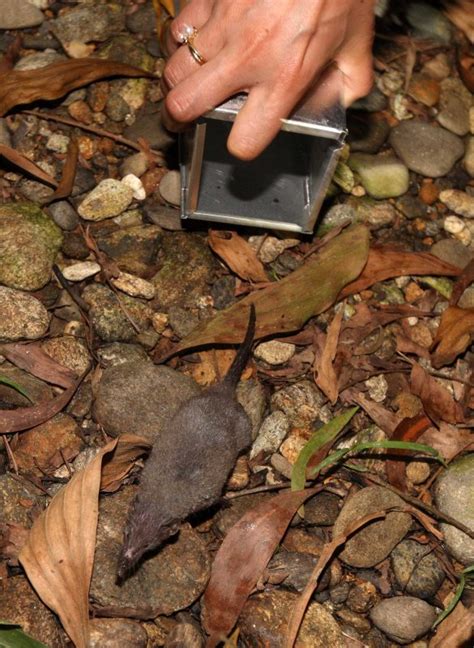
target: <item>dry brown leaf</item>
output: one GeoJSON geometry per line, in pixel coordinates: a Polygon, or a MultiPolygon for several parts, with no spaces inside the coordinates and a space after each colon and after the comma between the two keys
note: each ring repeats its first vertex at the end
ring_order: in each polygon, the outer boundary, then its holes
{"type": "Polygon", "coordinates": [[[474,93],[474,56],[467,53],[460,52],[458,56],[457,63],[458,70],[461,78],[465,85],[471,93],[474,93]]]}
{"type": "Polygon", "coordinates": [[[142,77],[154,77],[152,73],[132,66],[104,59],[92,58],[79,59],[62,61],[34,70],[11,70],[0,77],[0,116],[3,116],[16,106],[30,104],[38,100],[52,100],[60,98],[75,89],[82,87],[100,79],[115,76],[121,76],[137,78],[142,77]]]}
{"type": "Polygon", "coordinates": [[[454,424],[464,421],[464,416],[460,404],[456,402],[447,389],[438,382],[435,378],[431,376],[419,365],[414,363],[412,367],[411,376],[411,388],[412,392],[421,399],[426,414],[438,425],[441,421],[454,424]]]}
{"type": "Polygon", "coordinates": [[[117,491],[120,487],[125,477],[129,474],[137,459],[146,455],[151,451],[152,444],[144,438],[130,434],[125,434],[120,436],[118,444],[109,462],[106,457],[102,467],[102,476],[100,488],[102,492],[112,493],[117,491]]]}
{"type": "Polygon", "coordinates": [[[435,635],[431,640],[429,644],[429,648],[458,648],[467,647],[472,640],[474,632],[474,610],[465,607],[461,602],[458,602],[455,608],[438,627],[435,635]]]}
{"type": "Polygon", "coordinates": [[[208,243],[212,250],[228,265],[230,269],[242,279],[254,282],[268,282],[269,280],[262,263],[257,257],[255,250],[251,247],[249,243],[235,232],[226,232],[214,230],[210,230],[208,237],[208,243]]]}
{"type": "Polygon", "coordinates": [[[61,179],[52,195],[45,198],[42,202],[42,204],[48,204],[54,201],[65,198],[70,196],[72,192],[76,174],[78,157],[79,153],[79,148],[76,140],[71,139],[68,147],[66,160],[64,165],[61,179]]]}
{"type": "MultiPolygon", "coordinates": [[[[391,435],[390,440],[416,442],[423,433],[431,427],[431,420],[423,414],[418,414],[417,416],[403,419],[391,435]]],[[[406,490],[405,461],[401,460],[387,459],[385,463],[385,469],[389,483],[402,491],[406,490]]],[[[399,450],[391,450],[389,455],[401,456],[401,457],[409,455],[411,451],[399,450]]]]}
{"type": "Polygon", "coordinates": [[[367,397],[362,393],[352,387],[344,390],[341,394],[344,403],[355,403],[359,405],[375,423],[391,437],[394,431],[403,419],[398,415],[385,408],[380,404],[373,401],[367,397]]]}
{"type": "Polygon", "coordinates": [[[448,17],[456,26],[459,29],[466,35],[471,43],[474,43],[474,4],[472,0],[456,0],[456,2],[451,2],[446,6],[445,11],[448,17]]]}
{"type": "Polygon", "coordinates": [[[397,250],[389,246],[370,249],[367,263],[360,277],[346,286],[342,291],[340,297],[345,297],[357,293],[368,288],[378,282],[401,276],[458,276],[462,272],[461,268],[453,266],[427,253],[416,253],[397,250]]]}
{"type": "Polygon", "coordinates": [[[340,334],[343,315],[343,308],[340,308],[329,325],[325,338],[324,347],[316,353],[315,358],[314,368],[317,373],[314,381],[333,404],[337,401],[339,392],[338,383],[338,377],[333,363],[335,358],[340,334]]]}
{"type": "Polygon", "coordinates": [[[474,447],[474,441],[472,433],[469,429],[463,429],[441,421],[439,428],[431,427],[427,430],[419,437],[418,442],[430,446],[439,452],[442,457],[448,462],[452,461],[460,452],[469,450],[474,447]]]}
{"type": "Polygon", "coordinates": [[[442,314],[440,324],[433,344],[434,352],[432,355],[432,363],[435,368],[439,368],[445,365],[450,364],[455,360],[457,356],[464,352],[470,344],[474,336],[474,309],[464,309],[450,305],[442,314]]]}
{"type": "Polygon", "coordinates": [[[58,186],[56,180],[33,162],[14,149],[4,144],[0,144],[0,157],[3,157],[15,166],[21,169],[30,175],[54,187],[58,186]]]}
{"type": "Polygon", "coordinates": [[[126,435],[107,444],[85,468],[74,475],[71,479],[53,498],[48,508],[37,518],[19,555],[19,560],[35,590],[46,605],[56,613],[69,636],[77,648],[87,648],[89,644],[89,611],[88,596],[93,567],[98,516],[98,501],[102,478],[107,491],[114,490],[120,475],[125,476],[129,470],[125,463],[131,463],[150,446],[146,440],[130,435],[126,435]]]}

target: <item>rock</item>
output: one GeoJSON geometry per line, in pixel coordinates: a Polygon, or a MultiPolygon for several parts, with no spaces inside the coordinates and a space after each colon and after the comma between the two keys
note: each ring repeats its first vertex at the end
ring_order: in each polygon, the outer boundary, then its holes
{"type": "Polygon", "coordinates": [[[373,583],[368,581],[358,581],[350,589],[347,599],[347,607],[352,611],[359,614],[365,614],[374,606],[378,599],[378,594],[377,589],[373,583]]]}
{"type": "Polygon", "coordinates": [[[424,599],[430,599],[435,596],[445,577],[444,571],[431,547],[427,545],[422,545],[415,541],[408,539],[399,543],[391,553],[391,566],[400,590],[404,593],[424,599]]]}
{"type": "Polygon", "coordinates": [[[137,571],[120,586],[116,584],[116,575],[117,563],[123,539],[123,532],[131,503],[137,492],[138,488],[128,486],[112,496],[105,498],[100,502],[94,568],[90,591],[90,596],[96,608],[105,608],[108,614],[146,618],[153,618],[161,614],[169,615],[191,605],[202,593],[207,583],[210,573],[210,558],[204,543],[200,536],[188,525],[183,525],[176,539],[166,544],[158,551],[142,562],[137,571]]]}
{"type": "Polygon", "coordinates": [[[423,65],[421,72],[425,75],[437,80],[441,81],[447,77],[451,74],[451,67],[447,56],[445,52],[441,52],[432,58],[423,65]]]}
{"type": "Polygon", "coordinates": [[[288,419],[283,412],[278,410],[273,412],[265,418],[258,432],[258,436],[252,446],[250,454],[250,458],[257,456],[260,452],[269,453],[276,452],[288,433],[290,428],[288,419]]]}
{"type": "Polygon", "coordinates": [[[409,169],[426,177],[439,177],[447,175],[451,170],[457,160],[463,156],[464,152],[463,142],[460,138],[446,130],[417,120],[409,120],[401,123],[391,131],[390,142],[395,151],[409,169]]]}
{"type": "Polygon", "coordinates": [[[368,394],[373,401],[380,403],[384,401],[387,395],[388,389],[388,384],[385,375],[381,374],[377,376],[373,376],[365,381],[364,383],[368,390],[368,394]]]}
{"type": "Polygon", "coordinates": [[[397,209],[403,213],[409,220],[420,219],[426,218],[428,210],[426,205],[419,197],[408,194],[406,194],[396,202],[397,209]]]}
{"type": "Polygon", "coordinates": [[[83,43],[104,41],[123,30],[125,24],[124,7],[117,3],[107,2],[106,4],[94,5],[88,4],[75,7],[60,15],[57,19],[50,21],[50,29],[63,46],[67,48],[68,44],[75,40],[83,43]]]}
{"type": "Polygon", "coordinates": [[[269,499],[269,493],[258,493],[229,500],[225,507],[221,508],[213,518],[213,531],[220,537],[225,537],[231,528],[250,510],[269,499]]]}
{"type": "Polygon", "coordinates": [[[465,268],[471,261],[474,257],[472,251],[460,242],[453,239],[444,239],[431,246],[430,253],[442,261],[444,261],[460,268],[465,268]]]}
{"type": "MultiPolygon", "coordinates": [[[[439,477],[436,483],[435,494],[436,502],[440,511],[461,522],[474,531],[474,452],[450,464],[449,468],[439,477]]],[[[474,540],[464,533],[451,525],[442,523],[441,527],[444,534],[444,542],[449,551],[458,561],[467,566],[474,562],[474,540]]]]}
{"type": "Polygon", "coordinates": [[[115,648],[120,645],[123,648],[146,648],[147,644],[147,633],[137,621],[121,618],[116,619],[108,618],[95,618],[90,621],[90,637],[89,648],[115,648]]]}
{"type": "Polygon", "coordinates": [[[468,245],[471,239],[470,231],[468,231],[465,224],[462,219],[456,216],[452,215],[446,217],[443,222],[443,227],[445,231],[457,237],[463,244],[468,245]]]}
{"type": "Polygon", "coordinates": [[[440,201],[444,203],[448,208],[458,214],[467,218],[474,218],[474,196],[462,191],[455,189],[448,189],[441,192],[439,196],[440,201]]]}
{"type": "Polygon", "coordinates": [[[176,335],[182,339],[191,333],[199,324],[199,313],[197,309],[191,309],[178,306],[169,306],[168,322],[176,335]]]}
{"type": "Polygon", "coordinates": [[[427,106],[432,107],[438,103],[440,97],[441,89],[439,81],[422,73],[414,73],[409,84],[408,92],[415,100],[427,106]]]}
{"type": "Polygon", "coordinates": [[[354,223],[357,219],[357,213],[352,204],[346,203],[338,204],[331,207],[323,216],[318,225],[317,233],[320,235],[335,227],[337,227],[345,223],[354,223]]]}
{"type": "Polygon", "coordinates": [[[390,127],[385,119],[381,118],[377,115],[367,115],[361,112],[349,111],[348,120],[349,135],[348,140],[350,147],[352,153],[359,152],[372,154],[377,153],[385,142],[390,131],[390,127]]]}
{"type": "Polygon", "coordinates": [[[377,230],[381,228],[390,226],[396,220],[397,213],[393,205],[388,201],[375,200],[366,196],[361,198],[351,198],[348,203],[355,212],[355,220],[367,224],[373,230],[377,230]]]}
{"type": "Polygon", "coordinates": [[[161,268],[150,281],[155,285],[156,297],[154,304],[160,309],[167,310],[171,305],[180,306],[194,306],[198,297],[208,294],[216,265],[216,261],[208,247],[205,238],[197,234],[180,232],[171,232],[163,239],[158,260],[161,268]]]}
{"type": "Polygon", "coordinates": [[[468,174],[472,177],[474,177],[474,137],[469,137],[467,140],[465,158],[464,156],[463,165],[468,174]]]}
{"type": "Polygon", "coordinates": [[[142,137],[149,143],[152,148],[164,151],[170,147],[176,140],[176,136],[173,136],[163,125],[160,111],[156,108],[151,112],[146,112],[151,109],[145,107],[142,111],[138,112],[134,123],[126,128],[124,132],[125,137],[128,137],[133,140],[137,140],[142,137]]]}
{"type": "MultiPolygon", "coordinates": [[[[45,507],[45,497],[40,495],[40,491],[35,489],[31,483],[20,478],[16,479],[10,474],[0,475],[0,522],[8,524],[16,524],[27,528],[31,527],[34,518],[45,507]]],[[[0,588],[0,598],[2,594],[3,588],[0,588]]],[[[8,618],[9,622],[14,619],[8,618]]],[[[0,608],[3,614],[3,607],[0,608]]],[[[6,583],[10,580],[6,578],[6,583]]]]}
{"type": "Polygon", "coordinates": [[[10,147],[12,146],[12,142],[10,132],[5,118],[0,118],[0,144],[5,145],[10,147]]]}
{"type": "Polygon", "coordinates": [[[120,168],[120,172],[123,177],[129,174],[132,174],[138,177],[140,177],[148,170],[149,166],[149,160],[147,156],[144,152],[138,152],[134,154],[125,158],[121,164],[120,168]]]}
{"type": "Polygon", "coordinates": [[[181,177],[179,171],[172,170],[167,172],[162,179],[159,186],[159,191],[162,198],[168,203],[176,206],[180,206],[181,196],[181,177]]]}
{"type": "Polygon", "coordinates": [[[97,186],[80,204],[78,210],[79,215],[86,220],[97,221],[101,221],[119,215],[127,209],[133,200],[133,190],[129,187],[118,180],[109,178],[101,181],[97,186]]]}
{"type": "MultiPolygon", "coordinates": [[[[271,582],[279,581],[285,575],[282,586],[293,591],[302,592],[308,582],[309,578],[315,567],[318,561],[317,557],[310,554],[300,553],[289,551],[278,551],[272,558],[268,564],[266,571],[267,579],[271,582]]],[[[328,586],[330,577],[329,572],[326,570],[323,576],[318,583],[317,592],[323,591],[328,586]]]]}
{"type": "Polygon", "coordinates": [[[153,284],[139,277],[121,271],[119,275],[111,280],[113,285],[118,289],[133,297],[140,297],[146,299],[152,299],[155,295],[155,288],[153,284]]]}
{"type": "Polygon", "coordinates": [[[108,235],[97,237],[98,247],[116,262],[122,271],[139,276],[149,276],[150,268],[156,265],[156,260],[162,241],[162,229],[155,225],[141,225],[118,230],[108,235]]]}
{"type": "Polygon", "coordinates": [[[130,188],[133,192],[133,198],[136,200],[141,201],[145,200],[146,196],[146,192],[142,182],[136,175],[130,173],[122,178],[121,182],[126,186],[130,188]]]}
{"type": "MultiPolygon", "coordinates": [[[[286,633],[291,612],[298,599],[298,595],[284,590],[272,590],[251,597],[247,602],[240,617],[239,624],[242,639],[245,645],[254,646],[270,646],[274,648],[283,648],[286,633]]],[[[343,634],[338,624],[327,609],[318,603],[310,603],[307,609],[295,643],[295,648],[343,648],[347,645],[343,634]]]]}
{"type": "MultiPolygon", "coordinates": [[[[26,578],[22,576],[5,578],[0,593],[0,608],[3,620],[19,625],[23,631],[49,648],[63,648],[66,638],[54,615],[41,601],[26,578]]],[[[12,643],[7,639],[6,645],[20,645],[20,641],[12,643]]],[[[22,645],[33,645],[27,639],[22,645]]]]}
{"type": "Polygon", "coordinates": [[[148,35],[152,34],[155,30],[156,17],[156,13],[151,5],[143,5],[136,10],[135,12],[128,15],[126,19],[126,28],[133,33],[148,35]]]}
{"type": "Polygon", "coordinates": [[[381,199],[395,197],[402,195],[408,190],[409,184],[409,175],[408,170],[404,164],[395,158],[384,155],[375,156],[363,153],[354,153],[349,159],[349,165],[353,170],[357,172],[366,191],[373,197],[377,199],[381,199]]]}
{"type": "MultiPolygon", "coordinates": [[[[43,51],[28,55],[20,59],[14,67],[15,71],[23,71],[40,69],[57,62],[66,60],[66,57],[52,49],[48,48],[43,51]]],[[[61,137],[65,137],[58,134],[61,137]]]]}
{"type": "Polygon", "coordinates": [[[39,290],[50,280],[52,267],[62,243],[62,234],[56,224],[39,208],[32,203],[19,203],[0,204],[0,282],[9,287],[24,290],[39,290]]]}
{"type": "Polygon", "coordinates": [[[199,392],[198,386],[192,379],[164,366],[157,366],[147,361],[132,361],[110,367],[104,370],[97,389],[93,412],[96,421],[103,426],[106,432],[113,436],[117,436],[125,431],[154,440],[181,404],[199,392]]]}
{"type": "Polygon", "coordinates": [[[237,400],[241,404],[250,420],[252,427],[252,439],[256,438],[260,427],[262,423],[263,417],[266,407],[266,398],[265,389],[259,380],[249,379],[251,380],[240,381],[237,386],[236,393],[237,400]]]}
{"type": "Polygon", "coordinates": [[[180,231],[183,229],[179,210],[153,202],[150,200],[146,200],[143,206],[143,210],[148,220],[166,230],[173,231],[180,231]]]}
{"type": "Polygon", "coordinates": [[[63,154],[67,153],[68,148],[70,143],[70,138],[67,136],[60,133],[53,133],[48,139],[46,143],[46,149],[54,152],[63,154]]]}
{"type": "MultiPolygon", "coordinates": [[[[385,558],[407,533],[411,525],[411,515],[404,513],[392,512],[387,514],[384,520],[374,522],[358,531],[346,542],[345,547],[339,557],[345,562],[353,567],[365,568],[374,566],[385,558]]],[[[343,507],[333,528],[333,536],[336,537],[344,532],[346,527],[358,519],[386,508],[395,506],[400,507],[404,506],[403,500],[391,491],[380,486],[371,486],[361,490],[347,500],[343,507]]]]}
{"type": "Polygon", "coordinates": [[[275,392],[271,398],[271,411],[280,410],[285,413],[293,427],[302,428],[311,426],[318,418],[325,401],[325,397],[313,383],[307,380],[303,380],[280,390],[275,392]]]}
{"type": "Polygon", "coordinates": [[[90,284],[83,290],[82,297],[90,307],[89,317],[96,333],[104,342],[131,341],[138,334],[128,318],[132,318],[139,330],[146,329],[150,323],[153,312],[149,306],[134,298],[124,295],[120,296],[120,304],[116,295],[106,285],[96,284],[90,284]],[[127,311],[128,317],[124,314],[123,308],[127,311]]]}
{"type": "Polygon", "coordinates": [[[297,246],[301,242],[297,239],[282,239],[272,236],[250,236],[248,242],[255,251],[259,259],[265,264],[273,262],[287,249],[297,246]]]}
{"type": "Polygon", "coordinates": [[[80,282],[95,275],[101,271],[101,267],[96,261],[85,261],[62,268],[62,275],[69,281],[74,282],[80,282]]]}
{"type": "Polygon", "coordinates": [[[82,233],[74,232],[66,232],[64,235],[61,251],[67,257],[76,260],[84,260],[88,258],[90,254],[90,250],[87,246],[86,242],[82,233]]]}
{"type": "Polygon", "coordinates": [[[70,462],[79,453],[82,443],[79,434],[79,429],[74,419],[67,415],[61,413],[44,423],[22,433],[15,454],[20,469],[40,478],[47,474],[51,474],[60,466],[64,465],[64,457],[70,462]]]}
{"type": "Polygon", "coordinates": [[[406,477],[411,483],[416,485],[424,483],[429,477],[431,473],[430,464],[424,461],[410,461],[406,467],[406,477]]]}
{"type": "Polygon", "coordinates": [[[167,636],[165,648],[204,648],[204,639],[195,621],[193,621],[191,616],[192,622],[181,622],[174,626],[167,636]]]}
{"type": "Polygon", "coordinates": [[[331,493],[323,492],[312,497],[306,502],[304,507],[306,524],[318,526],[332,526],[338,517],[340,510],[339,505],[340,499],[338,496],[331,493]]]}
{"type": "Polygon", "coordinates": [[[81,339],[71,336],[64,336],[60,337],[55,337],[45,340],[42,344],[42,350],[44,351],[57,362],[61,365],[68,368],[78,376],[82,376],[91,366],[91,358],[86,345],[81,339]]]}
{"type": "Polygon", "coordinates": [[[440,42],[444,44],[449,44],[452,37],[453,29],[450,22],[441,11],[436,9],[425,2],[411,2],[406,9],[405,16],[410,26],[414,28],[418,36],[440,42]]]}
{"type": "Polygon", "coordinates": [[[44,16],[41,11],[27,0],[17,0],[13,3],[9,0],[0,0],[0,30],[23,29],[38,26],[44,21],[44,16]]]}
{"type": "Polygon", "coordinates": [[[295,345],[275,340],[271,340],[271,341],[260,343],[255,349],[253,354],[256,358],[265,362],[270,365],[275,366],[284,364],[292,358],[296,349],[295,345]]]}
{"type": "Polygon", "coordinates": [[[74,208],[67,201],[61,200],[54,203],[47,208],[54,221],[62,230],[71,231],[75,229],[79,223],[79,218],[74,208]]]}
{"type": "Polygon", "coordinates": [[[97,351],[100,362],[102,368],[106,368],[116,366],[130,362],[140,362],[144,361],[150,363],[152,362],[143,348],[137,344],[129,344],[117,342],[113,343],[101,346],[97,351]]]}
{"type": "Polygon", "coordinates": [[[144,224],[142,215],[139,209],[131,209],[118,216],[112,219],[115,224],[121,229],[127,229],[131,227],[140,227],[144,224]]]}
{"type": "Polygon", "coordinates": [[[372,609],[370,613],[370,618],[375,625],[391,639],[403,645],[407,644],[426,634],[430,629],[436,618],[436,614],[435,609],[423,600],[409,596],[400,596],[383,600],[372,609]]]}
{"type": "Polygon", "coordinates": [[[49,316],[48,312],[41,302],[31,295],[2,286],[0,286],[0,340],[6,342],[11,342],[21,340],[32,340],[40,338],[45,334],[49,326],[49,316]]]}
{"type": "Polygon", "coordinates": [[[465,290],[461,296],[457,304],[459,308],[470,309],[474,308],[474,286],[472,285],[465,289],[465,290]]]}
{"type": "Polygon", "coordinates": [[[470,129],[470,109],[473,104],[472,96],[462,81],[458,78],[454,77],[450,77],[442,81],[441,86],[441,95],[439,105],[439,112],[437,116],[437,121],[445,128],[459,136],[463,136],[469,133],[470,129]]]}

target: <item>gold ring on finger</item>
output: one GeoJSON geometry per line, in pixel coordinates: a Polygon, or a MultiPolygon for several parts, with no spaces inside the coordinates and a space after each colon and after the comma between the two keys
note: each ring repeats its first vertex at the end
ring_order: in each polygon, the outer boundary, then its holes
{"type": "Polygon", "coordinates": [[[189,35],[185,35],[183,42],[188,48],[194,60],[200,65],[203,65],[208,62],[205,58],[194,45],[194,41],[198,33],[197,29],[193,28],[193,31],[189,35]]]}

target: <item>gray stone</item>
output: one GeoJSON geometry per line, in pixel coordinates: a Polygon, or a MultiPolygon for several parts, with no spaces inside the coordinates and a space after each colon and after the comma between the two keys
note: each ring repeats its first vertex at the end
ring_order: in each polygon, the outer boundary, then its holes
{"type": "Polygon", "coordinates": [[[474,308],[474,284],[465,289],[460,298],[458,302],[458,307],[466,309],[470,309],[474,308]]]}
{"type": "Polygon", "coordinates": [[[106,497],[100,502],[94,568],[90,591],[90,596],[96,608],[105,608],[110,616],[129,616],[141,618],[154,618],[161,614],[169,615],[177,611],[188,607],[201,595],[207,583],[210,573],[210,558],[203,540],[189,525],[183,525],[176,540],[166,544],[159,550],[143,561],[135,573],[119,586],[116,582],[117,563],[123,539],[123,532],[131,503],[139,490],[135,487],[128,486],[111,497],[106,497]]]}
{"type": "MultiPolygon", "coordinates": [[[[67,640],[54,615],[41,601],[26,578],[22,576],[5,578],[0,593],[0,608],[3,620],[19,625],[24,632],[49,648],[63,648],[67,640]]],[[[10,646],[20,646],[20,639],[17,643],[13,638],[11,643],[7,638],[5,644],[2,638],[2,644],[10,646]]],[[[23,645],[33,645],[28,641],[23,641],[23,645]]]]}
{"type": "Polygon", "coordinates": [[[97,186],[81,203],[78,209],[80,216],[86,220],[99,221],[119,215],[127,209],[133,200],[133,190],[125,184],[115,179],[110,178],[101,181],[97,186]]]}
{"type": "Polygon", "coordinates": [[[181,220],[180,211],[176,209],[156,203],[150,201],[146,201],[143,206],[143,210],[148,220],[166,230],[175,231],[179,231],[183,229],[181,220]]]}
{"type": "Polygon", "coordinates": [[[101,42],[122,31],[125,25],[125,14],[124,7],[117,3],[109,2],[105,4],[88,4],[78,6],[63,14],[55,20],[50,21],[50,29],[63,46],[67,46],[70,42],[79,40],[84,43],[95,41],[101,42]]]}
{"type": "Polygon", "coordinates": [[[435,596],[445,577],[444,571],[430,545],[422,545],[415,541],[408,539],[399,543],[391,553],[391,565],[397,582],[402,592],[424,599],[430,599],[435,596]]]}
{"type": "Polygon", "coordinates": [[[446,44],[450,43],[452,37],[453,31],[450,21],[446,18],[442,12],[436,9],[425,2],[412,2],[407,5],[406,12],[406,18],[408,22],[416,31],[417,35],[446,44]]]}
{"type": "Polygon", "coordinates": [[[474,219],[474,196],[462,191],[455,189],[448,189],[441,192],[439,198],[450,210],[466,218],[474,219]]]}
{"type": "Polygon", "coordinates": [[[444,239],[431,246],[430,253],[442,260],[453,265],[464,269],[474,257],[473,252],[459,241],[455,239],[444,239]]]}
{"type": "Polygon", "coordinates": [[[357,219],[357,214],[353,206],[347,203],[343,203],[341,204],[337,204],[331,207],[323,216],[318,223],[318,228],[317,233],[319,235],[333,228],[345,223],[354,223],[357,219]]]}
{"type": "MultiPolygon", "coordinates": [[[[280,551],[274,555],[267,566],[266,573],[271,583],[274,576],[277,581],[279,576],[285,575],[282,586],[293,591],[302,592],[307,584],[310,577],[318,561],[318,557],[310,554],[291,551],[280,551]]],[[[319,592],[327,588],[330,578],[329,570],[325,570],[318,583],[316,591],[319,592]]]]}
{"type": "Polygon", "coordinates": [[[157,366],[147,361],[130,361],[123,364],[112,366],[104,370],[98,386],[93,410],[96,421],[102,425],[108,434],[116,436],[126,431],[132,434],[137,434],[153,440],[160,434],[180,405],[200,391],[197,385],[192,379],[164,366],[157,366]]]}
{"type": "Polygon", "coordinates": [[[428,177],[440,177],[446,175],[450,172],[456,161],[464,155],[464,146],[462,140],[457,136],[442,128],[427,124],[417,120],[409,120],[401,123],[391,131],[390,142],[397,154],[412,171],[428,177]]]}
{"type": "Polygon", "coordinates": [[[90,621],[90,635],[89,648],[115,648],[119,646],[122,648],[146,648],[147,644],[147,634],[143,627],[136,621],[122,618],[116,619],[103,619],[95,618],[90,621]]]}
{"type": "Polygon", "coordinates": [[[472,95],[460,79],[454,77],[450,77],[442,81],[441,86],[441,95],[439,103],[439,112],[437,116],[438,122],[445,128],[459,136],[463,136],[469,133],[470,129],[470,109],[473,104],[472,95]]]}
{"type": "Polygon", "coordinates": [[[49,316],[48,312],[41,302],[33,296],[23,292],[6,287],[0,285],[0,341],[7,342],[22,340],[31,340],[40,338],[47,332],[49,324],[49,316]]]}
{"type": "Polygon", "coordinates": [[[162,179],[159,186],[159,191],[162,198],[168,203],[176,206],[180,206],[181,190],[181,179],[180,172],[175,170],[166,172],[162,179]]]}
{"type": "Polygon", "coordinates": [[[388,201],[375,200],[366,196],[359,199],[354,198],[350,200],[350,204],[355,211],[357,221],[362,222],[369,226],[373,230],[377,230],[383,227],[389,226],[395,221],[397,214],[393,205],[388,201]]]}
{"type": "Polygon", "coordinates": [[[295,345],[277,340],[271,340],[269,341],[258,344],[253,353],[254,357],[265,362],[270,365],[275,366],[281,365],[286,363],[294,356],[296,348],[295,345]]]}
{"type": "MultiPolygon", "coordinates": [[[[274,648],[282,648],[285,644],[285,637],[291,612],[296,604],[299,595],[288,591],[274,589],[251,597],[246,603],[239,620],[241,635],[244,645],[255,646],[270,646],[274,648]]],[[[340,627],[331,614],[323,605],[313,602],[307,607],[301,627],[299,631],[295,645],[299,648],[344,648],[348,645],[340,627]]]]}
{"type": "MultiPolygon", "coordinates": [[[[446,471],[438,478],[435,489],[435,496],[437,505],[440,511],[463,523],[474,532],[474,453],[471,453],[452,463],[446,471]]],[[[444,542],[449,551],[458,561],[467,566],[474,563],[474,540],[454,526],[442,523],[441,527],[444,534],[444,542]]]]}
{"type": "Polygon", "coordinates": [[[178,306],[170,306],[168,314],[169,316],[169,324],[177,336],[182,339],[192,332],[199,324],[200,320],[198,310],[194,309],[185,308],[178,306]]]}
{"type": "Polygon", "coordinates": [[[355,110],[363,110],[369,112],[378,112],[387,109],[387,99],[383,93],[375,86],[374,86],[371,91],[368,95],[358,100],[352,104],[351,108],[355,110]]]}
{"type": "Polygon", "coordinates": [[[403,645],[408,644],[425,635],[430,629],[436,618],[436,613],[434,608],[424,601],[415,597],[405,596],[401,596],[383,600],[370,611],[370,618],[375,625],[391,639],[403,645]]]}
{"type": "Polygon", "coordinates": [[[339,504],[341,500],[338,496],[331,493],[323,492],[310,498],[305,504],[304,510],[305,514],[305,520],[306,524],[318,526],[331,526],[335,523],[340,511],[339,504]]]}
{"type": "MultiPolygon", "coordinates": [[[[358,531],[345,543],[345,548],[339,557],[346,563],[354,567],[364,568],[371,567],[381,562],[404,537],[411,526],[411,516],[405,513],[397,512],[392,512],[387,514],[385,519],[373,522],[358,531]]],[[[343,507],[333,528],[333,536],[336,537],[344,532],[351,524],[367,515],[377,512],[390,507],[404,507],[404,501],[390,490],[377,486],[371,486],[361,490],[347,500],[343,507]]]]}
{"type": "Polygon", "coordinates": [[[71,231],[75,229],[79,223],[79,218],[74,208],[70,204],[70,203],[64,200],[60,200],[51,204],[48,209],[54,221],[62,230],[71,231]]]}
{"type": "Polygon", "coordinates": [[[263,422],[258,432],[258,435],[251,449],[250,456],[252,458],[256,456],[261,452],[268,453],[272,453],[277,451],[288,433],[290,428],[289,421],[283,412],[277,410],[268,415],[263,422]]]}
{"type": "Polygon", "coordinates": [[[149,166],[149,162],[148,158],[146,154],[142,152],[138,152],[134,154],[125,158],[120,166],[120,172],[122,177],[131,174],[140,177],[147,171],[149,166]]]}
{"type": "Polygon", "coordinates": [[[303,380],[275,392],[271,398],[271,411],[280,410],[284,412],[288,418],[292,427],[307,427],[312,425],[318,418],[326,399],[316,386],[308,380],[303,380]]]}
{"type": "Polygon", "coordinates": [[[155,31],[156,19],[156,14],[151,3],[140,7],[134,12],[128,15],[126,19],[126,28],[133,33],[138,33],[146,35],[150,35],[155,31]]]}
{"type": "Polygon", "coordinates": [[[97,242],[100,250],[104,252],[116,262],[122,271],[135,275],[149,278],[150,268],[154,266],[162,243],[162,229],[155,225],[138,225],[117,230],[108,235],[97,237],[97,242]]]}
{"type": "Polygon", "coordinates": [[[101,366],[104,368],[116,366],[130,362],[145,361],[151,363],[151,360],[143,348],[136,344],[129,344],[118,342],[114,342],[110,344],[101,346],[97,351],[101,366]]]}
{"type": "Polygon", "coordinates": [[[410,194],[406,194],[396,202],[397,209],[403,213],[409,220],[420,219],[425,218],[427,214],[427,207],[423,201],[419,198],[410,194]]]}
{"type": "Polygon", "coordinates": [[[41,24],[44,20],[44,15],[38,8],[26,0],[15,0],[13,3],[12,0],[0,0],[0,30],[15,29],[20,29],[34,27],[41,24]]]}
{"type": "Polygon", "coordinates": [[[23,71],[40,69],[62,60],[67,60],[64,56],[52,49],[47,49],[44,51],[26,56],[19,60],[14,69],[18,71],[23,71]]]}
{"type": "Polygon", "coordinates": [[[243,381],[239,381],[236,391],[237,399],[244,409],[251,422],[252,428],[252,439],[255,439],[261,426],[266,406],[266,397],[265,390],[261,382],[253,379],[243,381]]]}
{"type": "Polygon", "coordinates": [[[30,482],[23,481],[22,479],[16,479],[10,474],[0,475],[0,522],[7,524],[16,524],[30,529],[35,517],[44,508],[45,502],[45,497],[40,495],[40,491],[35,489],[30,482]]]}
{"type": "Polygon", "coordinates": [[[89,312],[90,321],[97,335],[105,342],[132,341],[137,336],[137,331],[130,321],[130,317],[141,332],[150,325],[153,312],[151,307],[137,299],[124,295],[120,295],[120,303],[116,294],[106,286],[101,284],[88,284],[81,295],[90,307],[89,312]]]}
{"type": "Polygon", "coordinates": [[[7,125],[6,119],[2,118],[0,118],[0,144],[11,147],[12,145],[12,141],[10,132],[7,125]]]}
{"type": "Polygon", "coordinates": [[[0,282],[9,287],[24,290],[37,290],[41,288],[50,280],[52,267],[62,243],[62,233],[50,217],[35,205],[28,203],[7,203],[0,206],[0,282]]]}
{"type": "Polygon", "coordinates": [[[148,113],[144,112],[144,114],[138,113],[135,122],[124,130],[124,135],[129,138],[135,140],[143,138],[149,143],[151,147],[160,150],[165,150],[176,141],[176,136],[174,136],[163,126],[161,112],[154,112],[148,113]]]}

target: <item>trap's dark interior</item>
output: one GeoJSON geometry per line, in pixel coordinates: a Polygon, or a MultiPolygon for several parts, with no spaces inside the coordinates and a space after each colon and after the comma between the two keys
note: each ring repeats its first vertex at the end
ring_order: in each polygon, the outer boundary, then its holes
{"type": "Polygon", "coordinates": [[[237,218],[262,219],[279,223],[296,223],[304,229],[311,212],[311,206],[324,180],[324,170],[337,145],[336,141],[303,134],[282,131],[265,151],[255,161],[245,162],[237,160],[227,152],[226,142],[233,123],[209,118],[206,122],[206,135],[196,216],[215,214],[237,218]]]}

